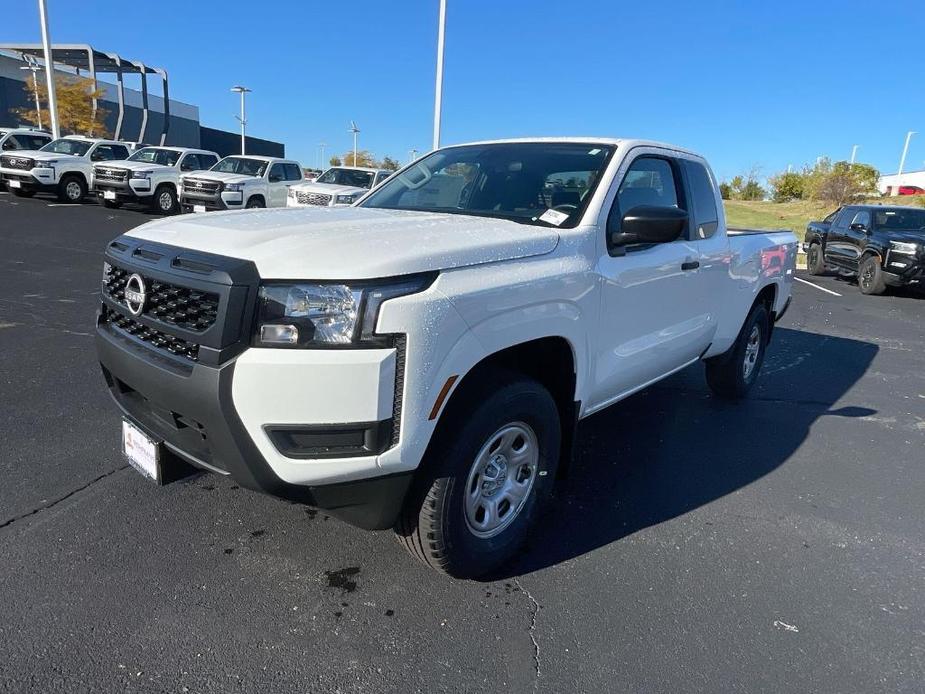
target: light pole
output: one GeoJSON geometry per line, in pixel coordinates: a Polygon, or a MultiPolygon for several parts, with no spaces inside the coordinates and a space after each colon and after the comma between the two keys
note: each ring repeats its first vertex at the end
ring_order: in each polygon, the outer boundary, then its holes
{"type": "Polygon", "coordinates": [[[358,135],[360,131],[355,122],[356,121],[351,121],[351,126],[349,130],[353,135],[353,153],[354,155],[353,166],[357,166],[358,144],[358,135]]]}
{"type": "Polygon", "coordinates": [[[36,110],[37,124],[38,129],[42,130],[42,122],[40,104],[37,80],[37,74],[41,69],[37,64],[33,58],[27,61],[28,65],[19,67],[22,70],[27,70],[32,72],[33,86],[36,110]]]}
{"type": "Polygon", "coordinates": [[[415,161],[417,157],[418,150],[414,149],[409,150],[410,159],[409,163],[415,161]]]}
{"type": "Polygon", "coordinates": [[[322,170],[325,168],[324,159],[324,152],[327,145],[323,142],[319,142],[320,154],[320,167],[322,170]]]}
{"type": "Polygon", "coordinates": [[[856,160],[856,154],[859,147],[859,145],[855,144],[852,148],[850,163],[854,164],[856,160]]]}
{"type": "Polygon", "coordinates": [[[246,125],[245,94],[252,91],[252,90],[244,86],[236,85],[230,91],[240,93],[240,116],[236,116],[241,125],[241,153],[243,156],[246,152],[246,125]]]}
{"type": "Polygon", "coordinates": [[[444,63],[445,28],[446,18],[446,0],[440,0],[437,52],[434,116],[433,133],[433,150],[439,149],[440,144],[440,138],[444,63]]]}
{"type": "Polygon", "coordinates": [[[57,139],[61,136],[58,121],[56,92],[54,80],[54,69],[48,24],[46,0],[38,0],[44,56],[51,127],[53,138],[57,139]]]}
{"type": "Polygon", "coordinates": [[[915,131],[909,131],[906,136],[898,171],[896,185],[891,195],[899,195],[899,189],[902,183],[902,175],[910,141],[912,136],[917,133],[915,131]]]}

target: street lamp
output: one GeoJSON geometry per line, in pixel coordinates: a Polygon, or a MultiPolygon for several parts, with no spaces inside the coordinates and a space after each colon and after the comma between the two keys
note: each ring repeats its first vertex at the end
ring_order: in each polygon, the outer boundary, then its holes
{"type": "Polygon", "coordinates": [[[349,130],[347,130],[353,134],[353,153],[354,155],[353,166],[357,166],[358,144],[358,135],[360,131],[355,122],[356,121],[351,121],[351,126],[349,130]]]}
{"type": "Polygon", "coordinates": [[[859,147],[859,145],[855,144],[852,148],[850,163],[854,164],[856,160],[856,154],[859,147]]]}
{"type": "Polygon", "coordinates": [[[37,120],[37,125],[40,130],[42,129],[42,122],[40,104],[37,80],[38,80],[37,73],[41,71],[41,70],[34,58],[33,59],[30,55],[26,66],[21,66],[20,69],[30,71],[32,72],[33,85],[37,120]]]}
{"type": "Polygon", "coordinates": [[[439,149],[440,144],[440,138],[444,63],[445,28],[446,18],[446,0],[440,0],[437,52],[435,96],[433,135],[433,150],[439,149]]]}
{"type": "Polygon", "coordinates": [[[38,0],[45,66],[48,98],[49,113],[53,138],[58,139],[60,135],[58,120],[56,91],[54,79],[54,68],[48,23],[46,0],[38,0]]]}
{"type": "Polygon", "coordinates": [[[323,142],[319,142],[320,154],[320,167],[322,170],[325,168],[324,159],[324,152],[327,145],[323,142]]]}
{"type": "Polygon", "coordinates": [[[415,161],[417,157],[418,150],[414,149],[409,150],[410,159],[409,163],[415,161]]]}
{"type": "Polygon", "coordinates": [[[909,131],[906,136],[898,171],[896,185],[892,194],[897,196],[899,193],[899,189],[902,183],[902,175],[904,166],[911,137],[915,134],[917,134],[916,131],[909,131]]]}
{"type": "Polygon", "coordinates": [[[252,91],[252,90],[244,86],[236,85],[229,90],[240,94],[240,116],[236,116],[241,125],[241,153],[243,156],[246,152],[246,125],[245,94],[252,91]]]}

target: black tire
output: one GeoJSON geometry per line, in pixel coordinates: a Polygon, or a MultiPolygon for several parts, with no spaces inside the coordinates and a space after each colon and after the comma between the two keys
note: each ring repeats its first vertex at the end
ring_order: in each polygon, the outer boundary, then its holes
{"type": "Polygon", "coordinates": [[[858,270],[858,286],[862,294],[869,295],[881,295],[886,292],[887,286],[884,280],[879,257],[872,255],[867,255],[861,259],[858,270]]]}
{"type": "Polygon", "coordinates": [[[253,196],[246,202],[245,209],[265,208],[266,204],[262,198],[258,196],[253,196]]]}
{"type": "Polygon", "coordinates": [[[11,188],[10,190],[14,196],[19,197],[26,198],[30,198],[34,196],[36,191],[35,190],[19,188],[11,188]]]}
{"type": "Polygon", "coordinates": [[[75,204],[81,202],[87,194],[87,185],[83,178],[76,175],[70,174],[64,176],[59,183],[58,188],[58,199],[62,202],[75,204]]]}
{"type": "MultiPolygon", "coordinates": [[[[458,578],[473,578],[485,575],[511,559],[522,548],[537,512],[551,494],[558,464],[561,436],[559,413],[551,394],[538,382],[515,375],[501,374],[486,379],[454,396],[417,474],[395,529],[399,539],[409,552],[431,568],[458,578]],[[477,459],[494,460],[504,450],[488,448],[496,436],[517,435],[519,431],[527,432],[536,444],[536,465],[531,486],[515,509],[502,491],[494,498],[501,523],[493,536],[479,536],[470,523],[466,509],[466,491],[471,488],[470,500],[493,499],[484,493],[489,478],[477,475],[477,459]],[[513,515],[505,522],[503,509],[505,501],[513,515]]],[[[503,485],[510,479],[517,480],[527,465],[517,469],[501,464],[513,474],[495,477],[503,485]]],[[[531,442],[522,438],[523,451],[529,451],[531,442]]],[[[518,453],[516,437],[511,450],[518,453]]]]}
{"type": "Polygon", "coordinates": [[[706,380],[712,392],[723,399],[740,399],[745,397],[757,379],[763,362],[770,331],[770,317],[765,304],[757,304],[751,310],[733,346],[726,354],[707,360],[706,365],[706,380]],[[751,362],[751,367],[746,370],[746,358],[751,362]]]}
{"type": "Polygon", "coordinates": [[[177,213],[179,209],[179,205],[175,189],[170,185],[163,184],[155,190],[151,200],[152,210],[157,213],[165,215],[172,215],[177,213]]]}
{"type": "Polygon", "coordinates": [[[810,244],[807,250],[807,269],[810,275],[823,275],[826,271],[823,254],[823,250],[821,244],[815,242],[810,244]]]}
{"type": "Polygon", "coordinates": [[[100,202],[105,208],[110,209],[117,209],[121,207],[122,203],[117,200],[109,200],[101,198],[100,202]]]}

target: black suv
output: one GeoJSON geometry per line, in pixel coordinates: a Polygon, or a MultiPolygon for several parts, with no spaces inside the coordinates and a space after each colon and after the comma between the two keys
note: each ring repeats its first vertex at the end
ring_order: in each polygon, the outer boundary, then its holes
{"type": "Polygon", "coordinates": [[[812,222],[807,226],[804,245],[809,273],[820,276],[829,266],[844,274],[857,275],[860,291],[865,294],[882,294],[888,286],[922,286],[925,282],[925,209],[903,206],[869,205],[848,205],[840,208],[821,221],[812,222]]]}

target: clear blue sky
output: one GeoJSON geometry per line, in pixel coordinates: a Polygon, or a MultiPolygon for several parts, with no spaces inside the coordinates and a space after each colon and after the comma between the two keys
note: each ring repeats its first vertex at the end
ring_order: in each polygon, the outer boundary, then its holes
{"type": "MultiPolygon", "coordinates": [[[[861,145],[858,158],[886,172],[895,172],[906,130],[922,130],[913,140],[905,169],[925,169],[925,91],[922,74],[925,15],[908,4],[894,4],[887,12],[868,0],[751,2],[584,0],[448,0],[443,144],[484,138],[571,134],[654,138],[689,146],[707,155],[722,178],[759,166],[765,175],[824,156],[847,159],[853,144],[861,145]]],[[[328,153],[351,148],[348,121],[355,118],[361,129],[360,147],[405,161],[409,148],[427,149],[431,138],[437,0],[308,0],[153,2],[47,0],[54,42],[86,43],[168,69],[173,97],[199,106],[202,124],[234,130],[237,101],[227,88],[240,82],[254,89],[249,102],[250,134],[286,142],[288,154],[308,165],[318,165],[318,141],[328,142],[328,153]]],[[[35,0],[4,0],[0,41],[38,42],[40,38],[35,0]]]]}

